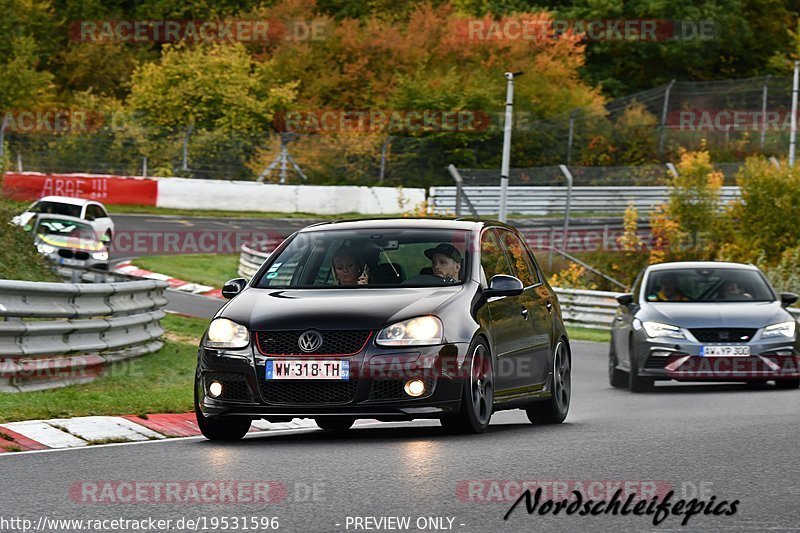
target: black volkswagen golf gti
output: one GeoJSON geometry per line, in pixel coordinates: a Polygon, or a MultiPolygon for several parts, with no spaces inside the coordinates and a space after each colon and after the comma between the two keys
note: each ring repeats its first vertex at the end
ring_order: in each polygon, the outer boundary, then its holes
{"type": "Polygon", "coordinates": [[[346,430],[360,417],[384,421],[438,418],[447,431],[474,433],[485,432],[494,411],[523,408],[533,423],[561,423],[567,416],[571,393],[571,352],[558,301],[521,235],[513,228],[498,222],[475,220],[387,219],[323,223],[298,231],[279,246],[249,282],[239,278],[226,283],[222,295],[232,299],[216,314],[200,343],[195,384],[195,406],[199,428],[211,440],[242,439],[254,418],[277,422],[311,417],[325,430],[346,430]]]}

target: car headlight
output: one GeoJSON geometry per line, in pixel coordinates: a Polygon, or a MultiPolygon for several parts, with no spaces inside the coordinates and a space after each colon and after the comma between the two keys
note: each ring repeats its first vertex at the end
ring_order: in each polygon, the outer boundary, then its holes
{"type": "Polygon", "coordinates": [[[681,328],[672,325],[655,322],[643,321],[642,325],[649,337],[667,337],[684,339],[686,338],[681,328]]]}
{"type": "Polygon", "coordinates": [[[37,249],[39,253],[46,254],[50,254],[55,252],[56,248],[50,245],[42,243],[38,244],[37,245],[37,249]]]}
{"type": "Polygon", "coordinates": [[[212,348],[244,348],[248,346],[250,342],[249,333],[246,327],[224,318],[219,318],[214,320],[210,323],[206,340],[205,346],[212,348]]]}
{"type": "Polygon", "coordinates": [[[443,327],[441,322],[437,317],[431,316],[423,316],[395,323],[381,330],[378,334],[376,340],[376,344],[384,346],[436,345],[443,343],[443,327]]]}
{"type": "Polygon", "coordinates": [[[788,338],[794,338],[796,329],[796,321],[788,321],[767,326],[762,333],[762,338],[767,338],[784,336],[788,338]]]}
{"type": "Polygon", "coordinates": [[[92,253],[92,256],[95,260],[104,261],[108,260],[108,252],[106,251],[99,251],[101,252],[96,252],[92,253]]]}

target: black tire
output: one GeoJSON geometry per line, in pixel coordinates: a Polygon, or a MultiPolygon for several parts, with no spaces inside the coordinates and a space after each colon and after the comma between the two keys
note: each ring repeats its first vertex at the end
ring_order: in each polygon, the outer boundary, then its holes
{"type": "Polygon", "coordinates": [[[340,416],[330,416],[328,417],[318,417],[314,419],[316,424],[322,429],[326,431],[345,431],[351,428],[355,421],[356,418],[340,416]]]}
{"type": "Polygon", "coordinates": [[[784,379],[775,379],[776,388],[781,389],[795,389],[800,387],[800,378],[788,378],[784,379]]]}
{"type": "Polygon", "coordinates": [[[247,418],[237,417],[205,417],[199,408],[198,388],[202,386],[197,377],[198,381],[195,386],[194,397],[194,401],[196,420],[199,428],[204,437],[209,440],[214,441],[232,442],[241,440],[247,433],[251,424],[251,420],[247,418]]]}
{"type": "Polygon", "coordinates": [[[562,339],[558,341],[554,350],[554,358],[551,390],[552,394],[550,398],[544,401],[540,401],[532,404],[525,409],[529,421],[535,424],[558,424],[563,422],[567,417],[571,400],[571,359],[568,343],[562,339]]]}
{"type": "Polygon", "coordinates": [[[608,371],[609,383],[612,388],[627,388],[628,384],[628,378],[627,373],[620,369],[616,368],[617,363],[616,356],[613,352],[613,350],[610,346],[609,351],[608,371]]]}
{"type": "Polygon", "coordinates": [[[478,340],[471,347],[469,361],[469,367],[464,370],[460,412],[456,415],[446,416],[439,421],[446,432],[456,434],[475,434],[485,432],[488,427],[493,411],[494,381],[491,355],[487,346],[483,340],[478,340]]]}
{"type": "Polygon", "coordinates": [[[628,386],[631,392],[647,392],[652,391],[654,384],[654,379],[652,378],[642,377],[638,375],[638,364],[632,341],[631,341],[629,350],[630,366],[630,370],[628,374],[628,386]]]}

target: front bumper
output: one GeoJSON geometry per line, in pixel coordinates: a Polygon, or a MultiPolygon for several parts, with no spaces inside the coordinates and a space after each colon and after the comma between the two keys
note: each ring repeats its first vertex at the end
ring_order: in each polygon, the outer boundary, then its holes
{"type": "Polygon", "coordinates": [[[691,340],[678,339],[650,338],[640,333],[635,340],[635,351],[632,355],[636,358],[639,376],[665,380],[690,381],[754,381],[780,379],[790,379],[800,377],[800,351],[795,340],[788,339],[756,340],[746,343],[704,343],[691,340]],[[701,351],[703,346],[749,346],[750,356],[702,356],[701,351]]]}
{"type": "Polygon", "coordinates": [[[410,420],[420,418],[439,418],[459,411],[462,387],[460,377],[469,344],[453,343],[435,347],[383,348],[372,345],[357,355],[332,358],[350,361],[350,380],[266,380],[266,361],[283,359],[330,360],[331,356],[266,357],[250,348],[241,351],[217,350],[200,347],[196,386],[199,410],[206,416],[243,416],[277,421],[294,418],[325,416],[347,416],[385,420],[410,420]],[[426,386],[425,393],[416,399],[404,394],[403,383],[412,378],[422,379],[426,386]],[[215,399],[208,394],[208,386],[213,380],[222,383],[223,393],[215,399]]]}

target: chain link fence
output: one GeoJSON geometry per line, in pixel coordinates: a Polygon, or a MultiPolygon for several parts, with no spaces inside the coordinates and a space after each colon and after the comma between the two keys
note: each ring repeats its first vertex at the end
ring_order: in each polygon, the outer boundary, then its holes
{"type": "MultiPolygon", "coordinates": [[[[446,165],[475,169],[474,176],[465,172],[465,180],[498,179],[502,144],[502,113],[490,113],[487,127],[481,131],[450,133],[349,133],[293,134],[285,150],[302,171],[302,175],[290,164],[281,164],[281,135],[271,132],[236,132],[196,130],[190,126],[175,132],[156,131],[131,119],[116,124],[114,119],[102,121],[92,131],[57,133],[14,129],[4,119],[0,142],[12,169],[46,172],[85,172],[126,175],[175,176],[211,179],[255,180],[262,175],[265,181],[293,183],[425,186],[450,184],[446,165]]],[[[780,157],[788,151],[791,80],[782,76],[706,82],[675,82],[610,102],[602,109],[578,108],[564,114],[544,119],[537,113],[516,112],[511,161],[519,169],[512,174],[512,183],[539,185],[557,184],[562,179],[556,165],[570,165],[577,185],[605,184],[660,185],[666,178],[661,163],[677,160],[679,149],[709,149],[714,161],[740,161],[754,153],[780,157]]],[[[739,163],[719,163],[726,177],[733,175],[739,163]]]]}

